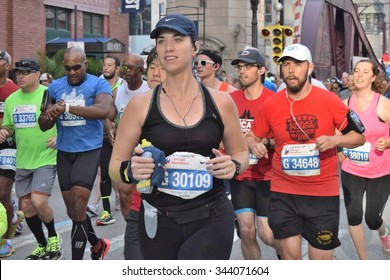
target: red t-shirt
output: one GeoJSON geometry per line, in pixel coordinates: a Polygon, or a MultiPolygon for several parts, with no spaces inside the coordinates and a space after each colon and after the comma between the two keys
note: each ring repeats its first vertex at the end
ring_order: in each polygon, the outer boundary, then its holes
{"type": "MultiPolygon", "coordinates": [[[[243,89],[231,93],[231,97],[232,97],[238,109],[241,127],[242,132],[245,134],[252,129],[251,127],[256,115],[257,115],[260,107],[264,102],[268,98],[274,95],[276,93],[268,89],[263,86],[262,94],[256,99],[250,100],[245,97],[243,89]]],[[[236,177],[236,180],[241,181],[246,179],[255,180],[271,180],[271,164],[273,152],[272,148],[269,152],[269,159],[263,158],[258,160],[257,164],[250,165],[245,172],[236,177]]]]}
{"type": "Polygon", "coordinates": [[[7,83],[4,86],[0,87],[0,118],[3,118],[4,108],[4,104],[5,100],[8,96],[20,88],[11,80],[7,79],[7,83]]]}
{"type": "MultiPolygon", "coordinates": [[[[337,96],[317,87],[313,86],[309,95],[303,99],[294,101],[288,98],[284,89],[265,101],[261,107],[252,126],[252,130],[255,135],[259,137],[269,137],[272,135],[275,141],[275,152],[272,163],[271,191],[298,195],[319,196],[334,196],[339,195],[339,187],[338,160],[336,154],[336,148],[319,153],[320,174],[311,176],[301,176],[289,175],[284,172],[282,166],[282,150],[284,145],[293,144],[305,144],[314,143],[316,138],[322,135],[326,135],[330,136],[335,134],[335,129],[343,130],[347,124],[346,117],[348,109],[344,103],[337,96]]],[[[288,151],[286,151],[283,157],[287,156],[288,151]]]]}

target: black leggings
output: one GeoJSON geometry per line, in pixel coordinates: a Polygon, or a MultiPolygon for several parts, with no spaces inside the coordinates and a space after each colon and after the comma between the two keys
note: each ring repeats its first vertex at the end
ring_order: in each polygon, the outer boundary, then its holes
{"type": "Polygon", "coordinates": [[[112,147],[109,141],[103,141],[103,143],[100,156],[100,164],[101,176],[100,189],[102,198],[104,197],[108,197],[111,195],[112,189],[112,183],[109,174],[109,164],[112,152],[112,147]]]}
{"type": "Polygon", "coordinates": [[[344,200],[347,212],[348,224],[351,226],[355,226],[362,223],[363,215],[363,198],[365,193],[366,198],[365,221],[370,230],[375,230],[379,229],[383,222],[382,217],[383,212],[390,193],[390,175],[387,175],[377,178],[370,179],[361,177],[342,171],[341,176],[344,195],[344,200]]]}
{"type": "Polygon", "coordinates": [[[139,218],[139,240],[142,253],[145,259],[162,259],[171,260],[175,259],[182,260],[229,260],[233,243],[234,231],[234,214],[231,202],[225,196],[218,201],[215,208],[210,211],[210,216],[207,218],[188,223],[180,224],[176,223],[173,219],[164,215],[158,217],[158,226],[156,236],[151,240],[147,235],[144,224],[144,208],[141,203],[139,218]]]}

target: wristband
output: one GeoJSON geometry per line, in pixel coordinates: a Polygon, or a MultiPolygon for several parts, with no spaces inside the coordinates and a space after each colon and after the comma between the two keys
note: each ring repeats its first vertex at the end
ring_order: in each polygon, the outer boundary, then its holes
{"type": "Polygon", "coordinates": [[[70,105],[69,103],[65,103],[65,112],[68,113],[69,113],[70,105]]]}

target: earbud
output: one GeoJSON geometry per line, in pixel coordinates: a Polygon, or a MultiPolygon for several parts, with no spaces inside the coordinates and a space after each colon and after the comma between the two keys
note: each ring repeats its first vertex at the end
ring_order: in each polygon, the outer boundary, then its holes
{"type": "Polygon", "coordinates": [[[312,75],[311,74],[311,70],[308,71],[308,76],[312,75]]]}

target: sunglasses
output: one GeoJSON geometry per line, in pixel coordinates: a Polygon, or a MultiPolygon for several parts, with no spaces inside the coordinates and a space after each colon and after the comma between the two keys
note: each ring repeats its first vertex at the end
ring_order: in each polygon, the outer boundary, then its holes
{"type": "Polygon", "coordinates": [[[16,76],[20,76],[21,75],[26,76],[30,74],[31,73],[35,73],[38,71],[32,70],[17,70],[19,71],[15,71],[16,76]]]}
{"type": "Polygon", "coordinates": [[[137,69],[141,69],[144,67],[141,65],[129,65],[123,64],[122,67],[124,71],[131,71],[133,72],[137,70],[137,69]]]}
{"type": "Polygon", "coordinates": [[[246,64],[240,65],[238,64],[234,66],[234,68],[240,71],[244,68],[244,69],[248,70],[253,67],[257,67],[259,68],[260,66],[256,64],[246,64]]]}
{"type": "Polygon", "coordinates": [[[199,64],[204,67],[208,64],[210,64],[214,65],[215,63],[212,61],[202,60],[200,61],[197,60],[193,61],[194,66],[197,67],[198,67],[199,64]]]}
{"type": "Polygon", "coordinates": [[[85,61],[80,64],[76,64],[72,66],[66,65],[64,65],[65,70],[68,72],[73,71],[71,70],[76,71],[80,70],[87,61],[85,61]]]}

